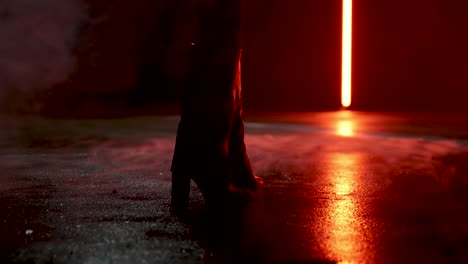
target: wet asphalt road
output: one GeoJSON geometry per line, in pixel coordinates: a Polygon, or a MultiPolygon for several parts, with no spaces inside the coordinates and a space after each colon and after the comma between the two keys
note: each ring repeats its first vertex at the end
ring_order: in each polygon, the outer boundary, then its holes
{"type": "Polygon", "coordinates": [[[1,263],[16,262],[45,263],[368,263],[468,263],[468,132],[468,117],[452,115],[329,112],[288,115],[267,115],[248,118],[246,143],[256,173],[264,178],[266,185],[262,199],[244,208],[215,214],[204,209],[201,195],[193,185],[190,214],[183,218],[172,217],[169,212],[170,178],[169,169],[178,117],[148,117],[114,120],[51,120],[36,118],[3,118],[0,146],[1,263]]]}

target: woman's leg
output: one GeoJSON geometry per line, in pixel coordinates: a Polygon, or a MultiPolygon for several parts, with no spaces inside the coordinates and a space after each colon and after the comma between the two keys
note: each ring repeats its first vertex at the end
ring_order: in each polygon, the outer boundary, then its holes
{"type": "Polygon", "coordinates": [[[238,180],[241,176],[251,180],[253,175],[248,158],[245,152],[243,120],[241,115],[240,80],[240,0],[212,0],[210,4],[201,8],[197,21],[198,33],[198,38],[193,47],[191,62],[191,72],[183,94],[181,119],[179,124],[172,166],[173,178],[172,203],[173,207],[186,207],[191,177],[200,188],[207,203],[213,203],[222,202],[228,194],[228,187],[230,183],[244,187],[246,181],[238,180]]]}

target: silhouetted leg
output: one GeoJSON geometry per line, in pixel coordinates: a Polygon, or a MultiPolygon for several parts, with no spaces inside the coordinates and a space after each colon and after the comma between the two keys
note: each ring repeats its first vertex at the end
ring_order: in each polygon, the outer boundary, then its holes
{"type": "Polygon", "coordinates": [[[234,163],[242,163],[246,169],[246,157],[236,158],[245,155],[245,146],[243,142],[243,125],[240,113],[241,109],[237,78],[240,52],[240,0],[212,0],[209,5],[201,9],[197,22],[199,30],[198,39],[193,47],[191,63],[191,72],[183,94],[181,119],[179,124],[172,166],[173,178],[173,206],[179,206],[183,207],[188,196],[187,185],[187,178],[192,178],[200,188],[207,203],[211,204],[222,203],[228,193],[228,186],[233,167],[229,157],[236,157],[234,163]],[[232,132],[234,127],[236,131],[234,138],[232,132]]]}

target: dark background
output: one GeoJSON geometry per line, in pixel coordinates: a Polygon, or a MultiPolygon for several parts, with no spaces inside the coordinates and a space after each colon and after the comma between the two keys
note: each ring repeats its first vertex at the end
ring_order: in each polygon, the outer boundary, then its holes
{"type": "MultiPolygon", "coordinates": [[[[84,18],[76,27],[76,36],[69,52],[75,59],[74,67],[68,74],[44,87],[18,91],[2,87],[1,107],[4,111],[28,113],[32,112],[50,116],[95,117],[109,117],[142,114],[177,113],[179,91],[187,72],[187,54],[193,33],[193,14],[190,1],[174,9],[163,0],[119,1],[90,1],[83,1],[84,18]],[[170,23],[162,23],[164,16],[170,17],[170,23]]],[[[354,0],[353,100],[352,109],[374,111],[393,111],[468,112],[465,101],[468,94],[468,29],[467,2],[463,0],[396,0],[390,1],[354,0]]],[[[341,0],[251,0],[247,3],[243,59],[243,89],[245,112],[250,113],[269,111],[306,111],[335,110],[340,108],[341,44],[341,0]]],[[[0,21],[4,26],[11,15],[3,10],[0,21]]]]}
{"type": "Polygon", "coordinates": [[[358,0],[356,4],[354,80],[354,100],[355,107],[365,109],[447,111],[459,111],[468,112],[466,100],[468,93],[468,18],[464,12],[468,7],[468,2],[459,0],[451,1],[436,0],[384,1],[358,0]]]}
{"type": "MultiPolygon", "coordinates": [[[[390,1],[354,0],[353,82],[353,109],[388,111],[467,111],[468,81],[468,17],[465,12],[468,8],[468,2],[460,0],[451,1],[437,0],[396,0],[390,1]]],[[[283,1],[256,0],[253,9],[258,11],[265,7],[263,15],[250,16],[246,50],[244,80],[246,84],[244,90],[246,106],[250,108],[260,108],[303,111],[321,109],[337,109],[340,105],[341,29],[341,1],[304,1],[299,0],[283,1]]]]}

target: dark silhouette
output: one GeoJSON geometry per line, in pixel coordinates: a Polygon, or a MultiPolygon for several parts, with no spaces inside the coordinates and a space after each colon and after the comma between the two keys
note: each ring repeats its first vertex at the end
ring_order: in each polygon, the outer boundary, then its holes
{"type": "Polygon", "coordinates": [[[192,45],[189,77],[182,93],[182,100],[181,119],[179,124],[172,166],[172,208],[175,213],[185,210],[187,206],[190,188],[190,180],[193,179],[200,189],[208,206],[217,207],[227,204],[240,203],[256,198],[259,190],[263,184],[262,180],[254,175],[246,150],[244,139],[244,127],[242,115],[240,62],[241,52],[241,19],[242,5],[241,0],[215,0],[211,1],[199,1],[196,20],[197,28],[196,39],[192,45]]]}

